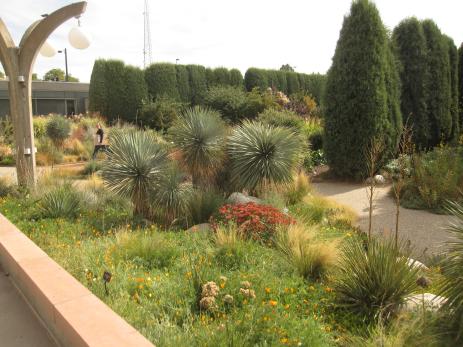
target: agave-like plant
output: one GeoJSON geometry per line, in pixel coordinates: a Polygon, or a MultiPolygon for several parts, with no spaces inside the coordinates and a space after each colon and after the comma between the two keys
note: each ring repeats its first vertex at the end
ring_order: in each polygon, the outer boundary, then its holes
{"type": "Polygon", "coordinates": [[[152,133],[131,129],[119,129],[111,131],[110,146],[110,151],[103,165],[102,172],[102,176],[106,185],[111,191],[120,196],[131,199],[134,207],[134,215],[141,215],[145,217],[149,217],[150,207],[150,197],[159,185],[160,180],[164,173],[168,162],[167,151],[163,145],[159,144],[152,133]]]}
{"type": "Polygon", "coordinates": [[[213,176],[220,168],[223,162],[224,154],[224,144],[226,128],[218,112],[211,109],[197,106],[184,111],[169,130],[175,146],[178,150],[182,164],[191,175],[195,186],[199,183],[201,178],[207,178],[213,176]]]}
{"type": "Polygon", "coordinates": [[[228,141],[228,153],[232,163],[232,182],[242,188],[246,188],[253,191],[260,185],[264,183],[276,183],[291,182],[293,171],[297,163],[298,155],[301,149],[301,141],[298,135],[289,129],[267,125],[257,122],[245,121],[242,125],[238,126],[233,132],[228,141]]]}
{"type": "Polygon", "coordinates": [[[448,230],[452,237],[446,242],[447,248],[445,255],[441,265],[445,276],[439,284],[439,295],[446,297],[447,301],[442,308],[450,312],[458,340],[463,336],[463,272],[463,204],[455,202],[451,202],[448,208],[449,212],[455,217],[454,221],[449,225],[448,230]]]}
{"type": "Polygon", "coordinates": [[[164,221],[166,225],[169,225],[180,217],[187,219],[190,204],[194,191],[191,183],[185,180],[185,174],[180,171],[175,165],[171,165],[166,172],[161,178],[158,186],[153,196],[153,205],[160,211],[164,212],[164,221]]]}
{"type": "Polygon", "coordinates": [[[70,183],[64,183],[44,193],[39,202],[38,206],[42,213],[43,217],[50,218],[73,218],[80,212],[82,207],[81,200],[81,196],[70,183]]]}
{"type": "Polygon", "coordinates": [[[334,287],[340,305],[363,316],[366,321],[386,320],[397,312],[397,310],[407,296],[411,294],[417,287],[416,280],[419,269],[409,264],[409,259],[405,252],[405,244],[400,244],[396,247],[393,239],[384,239],[374,238],[365,245],[359,240],[354,238],[345,243],[339,265],[339,270],[334,287]]]}

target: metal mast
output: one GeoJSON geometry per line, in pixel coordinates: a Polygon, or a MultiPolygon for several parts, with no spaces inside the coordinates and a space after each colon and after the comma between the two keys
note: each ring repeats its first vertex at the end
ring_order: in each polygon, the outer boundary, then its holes
{"type": "Polygon", "coordinates": [[[144,0],[144,10],[143,14],[144,18],[144,45],[143,52],[144,62],[144,66],[145,68],[151,64],[152,60],[151,34],[150,33],[150,24],[149,13],[148,0],[144,0]]]}

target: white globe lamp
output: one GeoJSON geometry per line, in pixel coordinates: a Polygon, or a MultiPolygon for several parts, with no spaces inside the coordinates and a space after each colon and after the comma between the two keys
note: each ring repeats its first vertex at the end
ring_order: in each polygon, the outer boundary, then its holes
{"type": "Polygon", "coordinates": [[[79,26],[72,28],[69,33],[68,36],[69,41],[72,46],[77,49],[85,49],[89,47],[90,43],[89,35],[79,26]]]}
{"type": "Polygon", "coordinates": [[[56,56],[56,51],[54,47],[47,41],[45,41],[40,50],[40,54],[43,56],[48,57],[53,57],[55,54],[56,56]]]}

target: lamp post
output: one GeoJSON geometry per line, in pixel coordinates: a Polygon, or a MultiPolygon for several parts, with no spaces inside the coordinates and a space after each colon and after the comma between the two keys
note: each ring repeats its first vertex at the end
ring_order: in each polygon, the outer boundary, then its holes
{"type": "Polygon", "coordinates": [[[68,82],[69,80],[68,67],[67,52],[67,48],[64,48],[64,50],[58,50],[58,53],[63,53],[64,51],[65,61],[65,81],[68,82]]]}
{"type": "Polygon", "coordinates": [[[181,59],[177,58],[176,59],[176,65],[177,65],[179,60],[181,59]]]}
{"type": "Polygon", "coordinates": [[[83,1],[65,6],[35,22],[26,30],[18,46],[16,46],[3,20],[0,17],[0,60],[8,77],[10,112],[12,117],[15,140],[16,165],[18,184],[34,188],[36,181],[36,174],[35,151],[32,112],[31,87],[32,67],[39,51],[49,35],[60,25],[69,19],[80,16],[85,11],[87,3],[83,1]]]}

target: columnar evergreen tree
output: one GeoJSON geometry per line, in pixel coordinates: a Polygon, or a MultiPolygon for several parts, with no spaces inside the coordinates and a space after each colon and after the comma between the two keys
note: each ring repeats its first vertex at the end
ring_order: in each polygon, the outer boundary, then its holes
{"type": "Polygon", "coordinates": [[[444,35],[444,39],[446,40],[448,50],[448,54],[450,70],[450,77],[449,75],[450,83],[450,110],[452,121],[452,127],[450,139],[453,141],[457,141],[460,133],[459,114],[459,104],[458,81],[458,50],[453,40],[449,36],[444,35]]]}
{"type": "Polygon", "coordinates": [[[123,80],[124,78],[124,93],[123,95],[120,113],[120,118],[125,121],[132,122],[136,121],[144,100],[147,100],[147,87],[144,78],[144,72],[139,68],[131,66],[125,66],[123,80]]]}
{"type": "Polygon", "coordinates": [[[368,0],[358,0],[353,2],[349,15],[345,17],[331,67],[328,74],[326,87],[325,144],[325,150],[329,164],[334,173],[341,176],[356,178],[361,178],[366,172],[364,153],[373,138],[381,137],[386,143],[384,155],[390,154],[395,146],[394,140],[396,136],[394,123],[398,122],[400,118],[397,96],[394,74],[389,44],[386,30],[382,22],[376,6],[368,0]]]}
{"type": "Polygon", "coordinates": [[[230,85],[230,73],[227,68],[221,67],[213,69],[213,81],[214,85],[230,85]]]}
{"type": "Polygon", "coordinates": [[[287,94],[290,95],[296,93],[300,90],[300,86],[299,81],[298,74],[294,72],[288,72],[286,73],[287,87],[287,94]]]}
{"type": "Polygon", "coordinates": [[[396,56],[400,63],[401,95],[401,109],[404,120],[412,127],[414,143],[420,148],[427,148],[430,137],[430,133],[427,109],[426,82],[427,70],[427,49],[426,40],[421,23],[415,18],[409,18],[401,22],[393,31],[393,39],[396,56]]]}
{"type": "Polygon", "coordinates": [[[189,75],[189,79],[191,96],[191,101],[193,105],[201,104],[204,98],[207,88],[206,75],[206,70],[203,66],[197,65],[187,65],[186,67],[189,75]]]}
{"type": "Polygon", "coordinates": [[[431,136],[430,146],[435,146],[451,137],[452,127],[452,117],[450,109],[451,101],[450,66],[449,61],[447,44],[436,24],[431,20],[424,20],[422,24],[427,43],[427,63],[429,72],[427,75],[427,100],[428,118],[430,122],[431,136]]]}
{"type": "Polygon", "coordinates": [[[244,80],[241,72],[237,69],[231,69],[230,72],[230,83],[232,86],[241,87],[243,86],[244,82],[244,80]]]}
{"type": "Polygon", "coordinates": [[[105,76],[105,80],[107,101],[106,102],[107,107],[105,116],[110,120],[114,120],[119,119],[123,117],[125,100],[124,96],[127,91],[125,83],[125,66],[123,62],[119,60],[106,60],[105,76]]]}
{"type": "Polygon", "coordinates": [[[268,83],[267,76],[265,70],[254,68],[249,68],[246,72],[244,77],[244,81],[245,85],[247,91],[251,91],[253,88],[257,87],[262,90],[264,90],[268,87],[268,83]]]}
{"type": "Polygon", "coordinates": [[[180,98],[179,92],[177,88],[177,75],[176,68],[174,64],[166,63],[157,63],[153,64],[146,68],[145,73],[145,78],[148,88],[148,92],[152,98],[156,98],[162,96],[167,96],[175,100],[179,100],[180,98]]]}
{"type": "Polygon", "coordinates": [[[190,103],[191,101],[191,94],[189,80],[189,75],[187,70],[185,66],[183,65],[176,65],[177,89],[179,93],[180,99],[183,102],[190,103]]]}
{"type": "Polygon", "coordinates": [[[89,92],[89,110],[93,112],[97,112],[104,116],[107,115],[107,89],[105,75],[106,61],[102,59],[97,59],[94,63],[90,81],[89,92]]]}
{"type": "Polygon", "coordinates": [[[280,91],[287,93],[287,84],[286,71],[277,71],[277,82],[278,80],[277,89],[280,91]]]}

